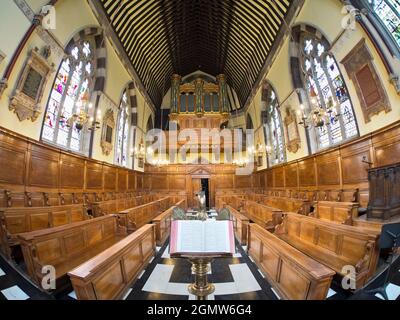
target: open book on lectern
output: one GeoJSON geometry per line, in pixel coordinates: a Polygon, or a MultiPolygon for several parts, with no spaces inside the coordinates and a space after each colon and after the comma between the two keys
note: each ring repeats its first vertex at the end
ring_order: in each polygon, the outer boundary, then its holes
{"type": "Polygon", "coordinates": [[[232,256],[235,252],[235,242],[234,238],[233,225],[232,221],[207,221],[192,220],[188,221],[173,221],[171,225],[170,255],[183,256],[232,256]]]}

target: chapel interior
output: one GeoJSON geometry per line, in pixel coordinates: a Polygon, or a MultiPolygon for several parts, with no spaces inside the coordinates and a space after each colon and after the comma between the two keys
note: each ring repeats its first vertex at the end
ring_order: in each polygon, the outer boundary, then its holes
{"type": "Polygon", "coordinates": [[[400,300],[400,96],[400,0],[2,0],[0,10],[0,300],[400,300]],[[192,260],[170,255],[174,221],[226,222],[233,226],[235,246],[233,255],[208,260],[201,275],[192,260]],[[187,289],[200,276],[211,284],[203,296],[187,289]]]}

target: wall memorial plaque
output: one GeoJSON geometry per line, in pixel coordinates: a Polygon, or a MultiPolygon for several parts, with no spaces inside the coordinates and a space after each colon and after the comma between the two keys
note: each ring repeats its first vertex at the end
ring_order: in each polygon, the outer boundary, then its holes
{"type": "MultiPolygon", "coordinates": [[[[54,72],[54,64],[50,64],[45,57],[41,56],[38,51],[38,47],[30,51],[27,61],[19,79],[13,96],[11,99],[9,107],[10,111],[14,111],[17,115],[20,121],[28,120],[29,118],[32,122],[36,121],[41,111],[40,105],[46,83],[51,73],[54,72]]],[[[45,48],[45,53],[49,50],[45,48]]]]}
{"type": "Polygon", "coordinates": [[[115,124],[114,112],[113,109],[108,109],[103,119],[103,125],[101,141],[101,146],[103,154],[107,156],[110,155],[111,152],[113,148],[113,140],[115,124]]]}
{"type": "Polygon", "coordinates": [[[301,146],[301,141],[299,132],[297,118],[294,109],[299,105],[299,101],[296,89],[283,104],[280,109],[286,113],[283,120],[285,130],[284,131],[286,143],[286,147],[289,152],[293,153],[297,153],[301,146]]]}
{"type": "Polygon", "coordinates": [[[36,99],[36,97],[39,91],[41,83],[43,78],[41,74],[34,69],[30,68],[27,74],[27,76],[25,80],[24,85],[22,89],[22,93],[33,99],[36,99]]]}
{"type": "Polygon", "coordinates": [[[344,66],[355,87],[357,94],[359,98],[364,117],[366,123],[370,122],[372,116],[383,111],[387,113],[391,111],[391,107],[385,90],[383,85],[373,63],[373,58],[365,42],[365,38],[359,42],[341,62],[344,66]]]}

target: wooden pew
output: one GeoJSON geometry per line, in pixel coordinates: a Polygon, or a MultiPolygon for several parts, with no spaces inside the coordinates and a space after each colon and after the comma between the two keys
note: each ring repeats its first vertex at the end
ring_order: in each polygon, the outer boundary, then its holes
{"type": "Polygon", "coordinates": [[[18,245],[18,234],[56,227],[90,219],[86,212],[86,208],[82,205],[68,205],[66,206],[38,207],[24,208],[6,208],[0,209],[0,234],[1,252],[4,254],[6,258],[11,259],[12,251],[12,247],[18,245]]]}
{"type": "Polygon", "coordinates": [[[144,195],[146,196],[130,197],[132,198],[122,197],[118,197],[115,199],[107,200],[103,201],[99,201],[91,203],[91,207],[93,214],[93,216],[98,217],[110,214],[115,214],[120,211],[121,211],[138,206],[151,202],[155,200],[153,195],[144,195]]]}
{"type": "Polygon", "coordinates": [[[155,248],[156,246],[154,233],[155,225],[145,225],[134,233],[107,249],[90,260],[84,263],[68,273],[78,300],[110,300],[121,299],[127,292],[134,281],[149,262],[151,258],[155,256],[155,248]]]}
{"type": "Polygon", "coordinates": [[[329,268],[319,263],[259,226],[255,224],[250,224],[248,230],[248,250],[249,254],[255,261],[259,267],[264,273],[272,286],[283,299],[296,300],[322,300],[326,299],[335,272],[329,268]]]}
{"type": "Polygon", "coordinates": [[[238,210],[239,210],[243,207],[244,203],[244,195],[230,194],[232,195],[220,195],[216,197],[216,207],[218,210],[223,208],[225,204],[229,204],[230,205],[238,210]]]}
{"type": "Polygon", "coordinates": [[[21,246],[28,275],[36,284],[40,285],[43,276],[42,271],[43,267],[49,265],[54,266],[56,270],[56,278],[59,279],[64,276],[71,270],[108,248],[126,236],[126,228],[121,228],[118,224],[118,217],[115,215],[109,215],[103,217],[49,229],[41,230],[23,234],[19,234],[18,238],[21,246]]]}
{"type": "Polygon", "coordinates": [[[269,231],[274,232],[275,227],[282,222],[283,213],[281,210],[274,208],[252,201],[245,201],[244,208],[240,212],[250,220],[258,224],[269,231]]]}
{"type": "Polygon", "coordinates": [[[178,202],[173,206],[169,208],[159,215],[153,219],[151,223],[155,225],[156,241],[156,242],[158,246],[162,246],[163,245],[170,234],[170,227],[172,218],[173,210],[174,208],[183,206],[185,204],[185,200],[182,200],[178,202]]]}
{"type": "Polygon", "coordinates": [[[356,284],[356,288],[359,289],[372,277],[376,269],[379,255],[379,248],[378,246],[379,234],[372,231],[356,227],[338,224],[314,218],[296,214],[288,214],[284,216],[282,224],[276,227],[275,234],[282,239],[299,250],[316,260],[334,270],[340,275],[344,276],[346,272],[343,268],[346,266],[354,266],[356,273],[355,278],[356,284]]]}
{"type": "Polygon", "coordinates": [[[236,237],[241,244],[242,245],[247,245],[247,232],[248,224],[250,223],[248,218],[242,214],[230,205],[226,205],[226,207],[230,212],[233,220],[234,230],[236,237]]]}
{"type": "Polygon", "coordinates": [[[90,195],[85,196],[85,194],[81,192],[60,192],[54,193],[44,192],[13,190],[0,190],[0,208],[8,208],[31,207],[61,206],[68,205],[77,204],[81,204],[85,205],[88,204],[84,201],[88,198],[87,197],[91,198],[90,195]]]}
{"type": "Polygon", "coordinates": [[[358,212],[359,204],[351,202],[337,202],[323,201],[319,201],[314,204],[314,212],[309,215],[316,218],[333,222],[341,224],[353,225],[353,218],[358,218],[358,212]]]}
{"type": "Polygon", "coordinates": [[[161,206],[165,207],[170,201],[170,197],[167,197],[145,204],[138,206],[125,210],[118,212],[118,217],[119,215],[121,225],[127,228],[128,232],[132,232],[149,223],[162,212],[161,206]]]}
{"type": "Polygon", "coordinates": [[[284,212],[292,212],[306,215],[310,213],[311,209],[311,203],[307,200],[287,198],[281,197],[271,197],[261,196],[259,202],[268,206],[282,210],[284,212]]]}

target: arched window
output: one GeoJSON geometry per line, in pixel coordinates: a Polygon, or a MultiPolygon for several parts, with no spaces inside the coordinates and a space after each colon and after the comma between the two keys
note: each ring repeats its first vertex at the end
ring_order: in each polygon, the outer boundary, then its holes
{"type": "Polygon", "coordinates": [[[122,166],[126,167],[128,164],[128,152],[130,124],[129,109],[130,111],[128,100],[127,90],[125,90],[122,97],[119,109],[117,127],[116,145],[115,156],[115,160],[116,164],[122,166]]]}
{"type": "Polygon", "coordinates": [[[69,53],[69,55],[61,64],[52,89],[48,104],[41,137],[43,141],[55,144],[63,148],[80,153],[86,153],[88,136],[88,131],[83,128],[76,122],[70,121],[74,115],[86,114],[90,116],[93,112],[92,104],[90,102],[95,70],[95,51],[92,38],[86,38],[75,43],[69,53]]]}
{"type": "Polygon", "coordinates": [[[329,44],[325,41],[318,38],[314,33],[304,31],[300,34],[299,41],[299,49],[302,80],[308,93],[313,122],[310,126],[314,127],[317,140],[317,149],[323,149],[335,145],[358,135],[358,130],[351,101],[347,89],[340,71],[334,57],[328,52],[329,48],[329,44]],[[325,121],[315,121],[319,118],[313,113],[317,110],[320,111],[318,115],[323,117],[325,121]]]}
{"type": "Polygon", "coordinates": [[[270,151],[268,156],[270,165],[274,165],[282,163],[286,161],[285,142],[279,103],[275,92],[269,85],[265,92],[266,96],[266,123],[264,123],[265,136],[266,140],[266,145],[270,151]]]}
{"type": "Polygon", "coordinates": [[[400,47],[400,0],[368,0],[368,4],[370,5],[372,11],[380,20],[396,42],[398,47],[400,47]]]}

